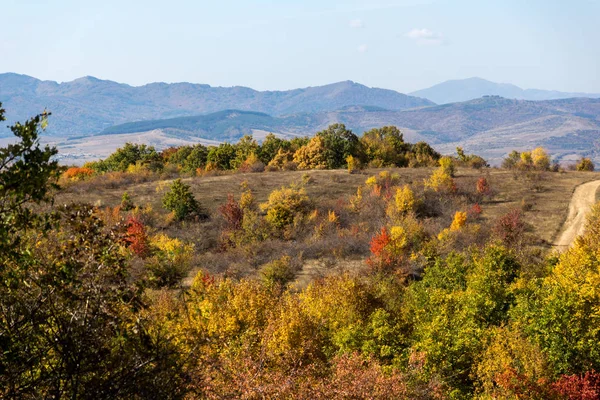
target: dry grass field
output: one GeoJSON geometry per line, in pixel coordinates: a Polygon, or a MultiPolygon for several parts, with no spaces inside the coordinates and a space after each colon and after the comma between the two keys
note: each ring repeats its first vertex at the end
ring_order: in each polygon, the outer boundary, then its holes
{"type": "MultiPolygon", "coordinates": [[[[569,202],[575,187],[588,181],[600,179],[600,173],[566,171],[554,173],[548,172],[544,173],[539,181],[532,182],[520,173],[499,169],[476,170],[472,169],[458,169],[455,180],[460,188],[474,187],[478,178],[484,175],[488,180],[493,191],[493,196],[482,203],[484,220],[492,220],[514,208],[523,209],[526,221],[532,226],[534,234],[550,244],[559,231],[566,217],[569,202]]],[[[239,194],[241,185],[245,182],[252,190],[258,202],[266,201],[270,192],[281,187],[294,183],[301,184],[304,176],[310,176],[312,181],[305,185],[308,194],[315,203],[345,199],[355,194],[358,186],[364,183],[369,176],[377,174],[385,169],[369,169],[357,174],[349,174],[343,170],[323,170],[252,173],[233,173],[211,176],[187,178],[182,179],[190,185],[195,196],[211,215],[215,213],[219,205],[225,202],[229,193],[239,194]]],[[[143,205],[149,204],[155,210],[160,212],[162,191],[173,179],[168,179],[132,184],[111,188],[103,185],[102,181],[96,181],[92,184],[82,183],[69,186],[58,194],[56,200],[58,204],[79,201],[105,206],[113,207],[120,204],[123,192],[127,191],[136,204],[143,205]]],[[[421,185],[431,172],[430,168],[409,169],[405,168],[389,168],[384,170],[399,174],[402,184],[421,185]]]]}
{"type": "MultiPolygon", "coordinates": [[[[67,185],[56,196],[56,205],[80,201],[104,207],[115,207],[120,204],[122,193],[127,192],[137,206],[152,208],[154,232],[161,232],[194,244],[197,253],[193,268],[183,283],[188,286],[199,269],[205,269],[213,273],[225,272],[239,276],[250,274],[262,265],[284,254],[295,254],[301,261],[301,266],[297,272],[296,285],[302,287],[316,277],[343,270],[358,270],[365,268],[371,234],[352,239],[332,237],[319,242],[267,241],[260,244],[248,255],[247,250],[233,249],[224,253],[217,251],[222,228],[218,212],[219,206],[225,203],[230,192],[238,198],[244,184],[251,189],[258,203],[265,202],[272,191],[291,184],[303,184],[314,205],[323,209],[342,209],[368,177],[386,170],[399,175],[401,184],[409,184],[417,191],[423,191],[423,181],[433,172],[432,168],[366,169],[354,175],[344,170],[323,170],[252,173],[224,173],[208,176],[183,178],[201,204],[213,218],[199,223],[168,223],[168,213],[162,208],[161,197],[173,179],[160,179],[153,177],[139,183],[106,181],[101,178],[67,185]]],[[[459,192],[472,193],[480,176],[486,177],[492,189],[492,195],[481,203],[482,210],[481,223],[491,226],[497,218],[516,208],[522,211],[525,222],[529,224],[530,237],[535,238],[533,245],[544,253],[554,250],[552,243],[559,233],[568,213],[568,206],[573,192],[577,186],[588,181],[600,179],[600,173],[578,172],[546,172],[533,179],[518,172],[498,169],[475,170],[462,168],[457,170],[455,179],[459,192]]],[[[433,234],[450,225],[454,211],[449,209],[432,223],[433,234]]],[[[470,205],[466,202],[460,208],[467,209],[470,205]]],[[[374,225],[378,217],[373,216],[374,225]]]]}

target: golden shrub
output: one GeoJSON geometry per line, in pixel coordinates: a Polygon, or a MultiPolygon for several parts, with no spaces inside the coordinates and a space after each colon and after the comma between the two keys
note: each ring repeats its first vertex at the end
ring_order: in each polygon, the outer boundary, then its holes
{"type": "Polygon", "coordinates": [[[448,174],[441,168],[437,168],[432,174],[429,179],[425,180],[424,183],[425,187],[432,189],[436,192],[447,193],[452,193],[456,191],[456,186],[453,178],[448,174]]]}
{"type": "Polygon", "coordinates": [[[326,169],[328,164],[327,163],[325,144],[322,138],[318,136],[314,136],[306,145],[301,147],[294,153],[293,160],[297,165],[297,169],[326,169]]]}
{"type": "Polygon", "coordinates": [[[270,194],[267,202],[260,205],[261,209],[266,212],[266,219],[274,228],[281,229],[294,223],[296,219],[306,213],[310,204],[310,200],[304,188],[300,187],[291,186],[289,187],[283,187],[279,190],[275,190],[270,194]]]}
{"type": "Polygon", "coordinates": [[[94,175],[94,171],[92,169],[85,167],[73,167],[66,170],[63,174],[63,178],[72,181],[80,181],[90,177],[94,175]]]}

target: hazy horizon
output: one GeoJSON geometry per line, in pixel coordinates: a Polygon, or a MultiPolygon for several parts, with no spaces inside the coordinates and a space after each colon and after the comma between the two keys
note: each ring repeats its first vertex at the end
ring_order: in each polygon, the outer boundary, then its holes
{"type": "MultiPolygon", "coordinates": [[[[67,83],[88,77],[103,81],[107,81],[125,85],[132,87],[142,87],[148,85],[160,83],[171,84],[181,84],[208,85],[212,87],[220,87],[224,88],[239,87],[243,87],[259,91],[286,91],[338,84],[348,81],[375,89],[379,89],[394,90],[400,93],[412,95],[411,93],[424,89],[428,89],[429,87],[420,88],[410,92],[404,92],[385,87],[364,85],[364,83],[352,80],[345,80],[326,83],[322,85],[311,85],[300,87],[294,87],[278,89],[268,89],[262,90],[251,87],[247,85],[238,85],[230,86],[214,85],[208,82],[176,81],[154,81],[137,84],[133,84],[126,82],[117,81],[110,79],[106,79],[91,75],[85,75],[69,80],[61,81],[53,79],[45,79],[13,71],[0,72],[0,74],[14,74],[28,76],[43,81],[55,82],[59,84],[67,83]]],[[[561,91],[552,88],[528,87],[522,87],[510,82],[498,82],[492,81],[483,77],[472,76],[470,77],[450,79],[446,81],[434,83],[431,87],[435,85],[452,81],[460,81],[473,79],[477,79],[503,85],[513,85],[525,90],[532,89],[536,90],[556,91],[570,93],[575,93],[598,94],[591,92],[579,92],[572,90],[561,91]]]]}
{"type": "Polygon", "coordinates": [[[25,3],[17,0],[9,0],[3,7],[3,22],[0,26],[0,71],[26,74],[40,79],[64,82],[87,76],[138,86],[153,82],[188,82],[222,86],[244,86],[259,90],[286,90],[350,80],[369,86],[409,93],[449,80],[478,77],[495,82],[513,84],[524,89],[531,88],[569,92],[600,93],[598,40],[600,28],[595,21],[600,12],[600,1],[590,0],[569,4],[556,0],[548,1],[534,0],[524,4],[515,0],[489,2],[436,0],[340,1],[258,1],[251,4],[238,0],[215,3],[176,0],[166,3],[154,0],[123,2],[111,0],[92,5],[69,0],[58,1],[51,5],[37,1],[25,3]]]}

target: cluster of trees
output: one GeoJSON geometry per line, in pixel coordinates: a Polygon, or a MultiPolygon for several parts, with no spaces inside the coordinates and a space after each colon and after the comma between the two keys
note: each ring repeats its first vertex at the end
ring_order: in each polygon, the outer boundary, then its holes
{"type": "Polygon", "coordinates": [[[413,144],[405,142],[399,129],[391,126],[373,129],[359,137],[342,124],[334,124],[316,134],[313,138],[299,137],[288,140],[279,138],[270,133],[260,144],[250,136],[245,136],[235,144],[223,143],[217,146],[206,147],[201,144],[171,148],[158,152],[151,146],[128,143],[104,160],[88,163],[82,168],[71,169],[68,177],[72,180],[84,179],[93,172],[98,173],[119,171],[124,172],[135,172],[143,169],[155,172],[170,168],[185,173],[195,173],[214,170],[238,170],[244,172],[260,172],[265,170],[326,169],[342,168],[348,165],[350,158],[354,169],[369,165],[377,167],[392,166],[402,167],[435,165],[441,156],[425,142],[413,144]]]}
{"type": "Polygon", "coordinates": [[[594,171],[595,167],[595,166],[591,159],[586,157],[582,157],[574,166],[574,169],[578,171],[594,171]]]}
{"type": "Polygon", "coordinates": [[[542,147],[538,147],[531,151],[521,152],[514,150],[502,161],[502,167],[507,169],[530,170],[546,171],[550,169],[551,165],[550,157],[542,147]]]}
{"type": "MultiPolygon", "coordinates": [[[[263,204],[258,204],[250,188],[245,187],[237,198],[233,194],[219,209],[222,246],[254,254],[274,240],[290,253],[257,266],[257,276],[240,279],[199,272],[188,290],[148,290],[168,286],[182,277],[176,270],[190,255],[190,245],[160,233],[150,233],[145,222],[133,215],[113,218],[95,207],[78,204],[62,207],[39,207],[50,201],[59,173],[52,148],[39,146],[38,131],[45,121],[43,115],[11,128],[20,141],[0,151],[0,398],[375,398],[453,399],[474,398],[591,399],[600,397],[600,263],[600,205],[591,214],[586,232],[565,254],[531,257],[524,245],[526,226],[516,210],[486,226],[479,203],[492,193],[488,180],[482,176],[467,190],[454,182],[456,160],[444,157],[422,186],[401,184],[401,177],[386,171],[367,179],[350,200],[325,209],[317,208],[302,184],[274,190],[263,204]],[[304,236],[311,244],[328,233],[347,242],[370,235],[368,267],[361,273],[332,274],[302,287],[294,286],[298,258],[289,244],[304,236]],[[134,266],[141,259],[149,272],[138,275],[134,266]]],[[[164,195],[163,206],[184,219],[204,212],[183,181],[175,181],[164,195]]],[[[318,135],[313,144],[341,150],[318,159],[328,167],[356,156],[352,141],[329,142],[318,135]]],[[[123,208],[132,209],[131,197],[123,196],[123,208]]]]}
{"type": "MultiPolygon", "coordinates": [[[[547,170],[557,171],[560,166],[556,163],[551,163],[550,157],[542,147],[538,147],[533,150],[524,152],[513,151],[503,160],[502,165],[503,168],[523,171],[549,171],[547,170]]],[[[595,167],[591,159],[586,157],[581,157],[575,164],[568,165],[568,169],[580,171],[594,171],[595,167]]]]}

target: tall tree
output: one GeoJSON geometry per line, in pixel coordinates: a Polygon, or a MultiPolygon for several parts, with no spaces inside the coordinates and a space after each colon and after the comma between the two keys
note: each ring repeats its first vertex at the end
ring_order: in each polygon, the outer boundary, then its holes
{"type": "Polygon", "coordinates": [[[363,155],[361,143],[358,137],[350,130],[346,128],[344,124],[336,124],[331,125],[325,130],[319,132],[315,135],[322,139],[325,150],[325,156],[327,160],[327,165],[329,169],[339,168],[345,165],[347,156],[353,156],[362,159],[363,155]]]}

